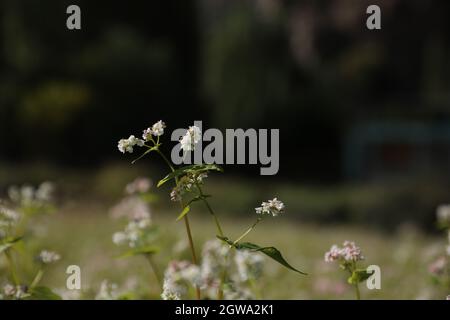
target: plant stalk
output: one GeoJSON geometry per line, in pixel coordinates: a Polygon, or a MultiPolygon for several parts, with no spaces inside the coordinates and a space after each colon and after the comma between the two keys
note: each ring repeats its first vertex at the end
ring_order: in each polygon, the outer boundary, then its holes
{"type": "Polygon", "coordinates": [[[39,269],[39,270],[35,277],[30,285],[30,289],[32,289],[38,285],[38,284],[41,280],[44,274],[44,273],[43,269],[39,269]]]}
{"type": "Polygon", "coordinates": [[[20,284],[20,282],[16,272],[11,254],[10,253],[8,248],[6,251],[5,249],[5,255],[7,259],[9,266],[11,274],[11,277],[13,281],[16,286],[20,284]]]}
{"type": "Polygon", "coordinates": [[[145,254],[145,256],[147,259],[149,263],[153,273],[159,286],[162,290],[163,287],[160,278],[159,270],[156,264],[152,258],[153,257],[149,254],[145,254]]]}
{"type": "Polygon", "coordinates": [[[251,232],[254,228],[262,219],[260,218],[258,218],[254,224],[245,232],[233,242],[233,245],[235,245],[251,232]]]}
{"type": "MultiPolygon", "coordinates": [[[[194,244],[192,236],[191,231],[189,220],[187,215],[186,214],[183,218],[185,223],[186,232],[187,234],[190,247],[192,256],[192,260],[195,265],[198,265],[194,244]]],[[[169,167],[172,172],[176,171],[170,162],[164,154],[157,147],[156,151],[163,159],[169,167]]],[[[201,298],[200,288],[196,285],[196,296],[197,300],[200,300],[201,298]]],[[[178,180],[177,178],[175,179],[176,185],[178,185],[178,180]]],[[[184,208],[182,201],[180,201],[181,207],[184,208]]]]}

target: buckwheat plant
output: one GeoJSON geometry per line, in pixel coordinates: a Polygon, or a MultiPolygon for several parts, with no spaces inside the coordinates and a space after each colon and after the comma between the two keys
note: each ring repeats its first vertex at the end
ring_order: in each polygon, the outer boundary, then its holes
{"type": "Polygon", "coordinates": [[[31,220],[37,216],[54,212],[55,208],[52,202],[53,185],[48,182],[44,182],[37,188],[27,185],[20,187],[13,186],[8,189],[8,198],[0,201],[0,255],[6,259],[9,277],[5,279],[0,279],[7,282],[3,285],[3,294],[1,295],[3,299],[59,299],[59,296],[52,292],[49,288],[38,286],[48,265],[60,260],[59,254],[46,250],[41,251],[37,256],[35,260],[37,265],[37,273],[28,284],[18,271],[17,261],[19,257],[27,253],[24,241],[24,236],[26,235],[27,240],[32,237],[31,220]]]}
{"type": "Polygon", "coordinates": [[[372,275],[364,269],[359,267],[358,264],[359,261],[364,260],[361,250],[354,242],[350,241],[344,241],[343,246],[332,245],[329,251],[325,253],[324,259],[326,263],[333,262],[337,262],[343,270],[347,271],[350,275],[347,281],[350,285],[353,285],[355,289],[356,299],[360,300],[359,282],[360,283],[368,279],[372,275]]]}
{"type": "Polygon", "coordinates": [[[264,259],[261,253],[253,252],[249,250],[231,251],[230,246],[216,239],[207,241],[203,247],[201,264],[198,266],[186,261],[171,261],[164,274],[164,281],[163,292],[161,296],[164,300],[173,300],[186,299],[192,296],[192,289],[197,286],[201,288],[204,298],[209,299],[216,299],[218,291],[223,290],[223,298],[228,300],[233,299],[244,300],[253,299],[259,295],[258,289],[255,285],[262,274],[264,259]]]}
{"type": "MultiPolygon", "coordinates": [[[[226,237],[216,214],[208,200],[211,195],[205,193],[203,189],[205,180],[211,172],[223,172],[222,168],[214,164],[199,164],[177,167],[166,157],[162,150],[161,138],[165,133],[166,124],[161,120],[144,130],[141,140],[133,135],[126,139],[118,140],[118,150],[123,153],[133,153],[136,146],[145,150],[133,163],[149,154],[157,154],[167,165],[170,172],[157,183],[157,188],[171,181],[174,185],[170,193],[170,200],[179,203],[180,211],[176,221],[183,220],[192,258],[192,270],[199,267],[199,262],[194,245],[188,214],[193,204],[197,202],[203,203],[213,219],[216,229],[216,235],[230,250],[259,252],[268,256],[284,266],[299,273],[304,274],[290,265],[275,247],[264,247],[248,242],[241,242],[255,227],[259,223],[269,216],[277,216],[283,212],[285,207],[283,203],[276,198],[262,203],[260,207],[256,208],[256,222],[234,241],[226,237]]],[[[184,154],[194,151],[196,146],[202,140],[202,133],[199,127],[190,126],[180,140],[180,148],[184,154]]],[[[217,292],[217,299],[223,299],[227,287],[227,278],[226,273],[222,272],[218,279],[217,292]]],[[[172,282],[166,279],[173,278],[164,276],[166,280],[163,286],[163,298],[176,298],[181,294],[172,294],[174,290],[170,290],[172,282]]],[[[202,283],[195,281],[187,281],[194,286],[196,299],[201,299],[202,283]]],[[[178,270],[180,266],[176,265],[167,269],[166,274],[178,273],[172,270],[178,270]]],[[[187,265],[183,262],[182,266],[187,265]]]]}
{"type": "Polygon", "coordinates": [[[152,270],[159,285],[161,286],[160,276],[158,270],[157,264],[155,262],[153,256],[160,250],[155,244],[158,234],[158,227],[152,223],[151,212],[149,204],[155,199],[154,195],[149,191],[152,183],[148,178],[138,178],[126,186],[125,191],[126,196],[114,207],[111,210],[110,214],[114,218],[127,217],[127,223],[124,229],[113,234],[112,239],[114,243],[122,248],[127,248],[120,257],[142,256],[146,258],[150,264],[152,270]]]}

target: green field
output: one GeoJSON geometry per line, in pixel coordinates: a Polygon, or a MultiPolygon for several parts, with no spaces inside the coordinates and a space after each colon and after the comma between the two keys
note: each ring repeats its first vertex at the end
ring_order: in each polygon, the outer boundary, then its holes
{"type": "MultiPolygon", "coordinates": [[[[249,235],[248,240],[263,245],[273,245],[280,249],[291,264],[310,274],[305,276],[288,271],[271,260],[265,262],[264,275],[258,285],[259,297],[269,299],[354,299],[353,289],[346,284],[346,275],[333,264],[326,264],[323,260],[324,253],[334,243],[340,243],[347,239],[357,242],[361,247],[366,258],[363,265],[376,264],[382,268],[382,290],[369,290],[362,285],[362,298],[374,299],[442,299],[448,294],[434,284],[427,270],[428,264],[445,249],[445,238],[425,236],[412,227],[402,226],[395,236],[372,231],[358,227],[322,226],[290,221],[283,216],[261,224],[249,235]]],[[[94,298],[102,280],[107,279],[115,283],[123,290],[129,289],[134,292],[133,298],[159,298],[160,291],[146,260],[141,257],[117,258],[121,251],[110,241],[112,234],[123,227],[123,222],[112,220],[107,214],[107,208],[79,204],[66,207],[58,214],[47,217],[34,227],[40,231],[32,246],[49,248],[62,254],[62,259],[44,276],[43,283],[53,288],[65,288],[65,268],[72,263],[81,266],[82,278],[83,298],[94,298]]],[[[153,221],[160,226],[161,236],[158,242],[163,250],[154,258],[162,269],[171,258],[190,258],[188,247],[183,244],[185,233],[183,222],[175,222],[176,213],[164,212],[153,212],[153,221]]],[[[215,236],[214,225],[208,214],[193,210],[190,214],[195,243],[198,251],[204,241],[215,236]]],[[[241,234],[252,221],[248,219],[223,219],[224,232],[233,238],[241,234]]]]}

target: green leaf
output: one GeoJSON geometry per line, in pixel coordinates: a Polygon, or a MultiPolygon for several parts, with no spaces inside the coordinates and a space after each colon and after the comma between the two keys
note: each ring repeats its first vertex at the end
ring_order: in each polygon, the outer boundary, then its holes
{"type": "Polygon", "coordinates": [[[193,165],[185,166],[174,171],[169,174],[158,182],[157,187],[159,187],[170,180],[186,174],[189,173],[198,173],[208,171],[216,171],[223,172],[222,168],[214,164],[197,164],[193,165]]]}
{"type": "Polygon", "coordinates": [[[182,219],[190,210],[190,206],[188,205],[186,205],[179,216],[177,217],[176,221],[178,221],[182,219]]]}
{"type": "Polygon", "coordinates": [[[182,219],[190,210],[190,205],[195,202],[198,201],[205,199],[208,197],[211,197],[208,195],[200,195],[191,199],[186,205],[183,209],[179,216],[177,217],[176,221],[178,221],[182,219]]]}
{"type": "Polygon", "coordinates": [[[29,300],[62,300],[60,296],[53,292],[50,288],[42,286],[38,286],[31,289],[30,290],[30,296],[26,299],[29,300]]]}
{"type": "Polygon", "coordinates": [[[373,274],[368,272],[364,269],[358,269],[354,271],[353,271],[352,275],[347,280],[349,284],[357,284],[366,280],[373,274]]]}
{"type": "Polygon", "coordinates": [[[304,275],[308,275],[305,273],[291,266],[284,258],[279,250],[274,247],[264,247],[257,250],[255,251],[259,251],[265,254],[273,259],[282,265],[291,270],[299,273],[304,275]]]}
{"type": "Polygon", "coordinates": [[[22,239],[22,237],[17,237],[15,238],[7,238],[2,241],[0,245],[0,253],[1,253],[6,250],[13,246],[16,243],[22,239]]]}
{"type": "Polygon", "coordinates": [[[284,258],[279,250],[274,247],[261,247],[255,244],[248,242],[239,243],[235,244],[230,240],[226,237],[216,236],[221,240],[234,247],[238,250],[251,250],[255,252],[261,252],[279,263],[290,270],[294,271],[303,275],[307,275],[307,274],[291,266],[284,258]]]}
{"type": "Polygon", "coordinates": [[[151,246],[147,246],[147,247],[136,248],[128,251],[119,256],[118,258],[124,258],[139,255],[143,254],[144,255],[150,255],[155,254],[160,251],[158,247],[151,246]]]}

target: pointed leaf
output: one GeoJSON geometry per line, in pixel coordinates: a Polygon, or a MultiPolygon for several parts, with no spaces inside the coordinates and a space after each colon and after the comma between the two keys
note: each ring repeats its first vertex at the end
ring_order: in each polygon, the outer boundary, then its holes
{"type": "Polygon", "coordinates": [[[257,250],[255,251],[260,251],[273,259],[282,265],[291,270],[299,273],[303,275],[307,275],[307,273],[305,273],[291,266],[284,258],[279,250],[274,247],[265,247],[257,250]]]}
{"type": "Polygon", "coordinates": [[[251,250],[257,252],[261,252],[279,263],[285,267],[291,270],[299,273],[303,275],[307,275],[307,274],[291,266],[284,258],[279,250],[274,247],[261,247],[255,244],[248,242],[239,243],[235,244],[230,240],[226,237],[216,236],[221,240],[234,247],[238,250],[251,250]]]}
{"type": "Polygon", "coordinates": [[[190,210],[190,206],[188,205],[186,205],[179,216],[177,217],[176,221],[178,221],[182,219],[190,210]]]}
{"type": "Polygon", "coordinates": [[[354,271],[353,271],[352,275],[347,280],[349,284],[357,284],[366,280],[373,274],[368,272],[364,269],[358,269],[354,271]]]}
{"type": "Polygon", "coordinates": [[[189,201],[183,209],[179,216],[177,217],[176,221],[178,221],[182,219],[190,210],[190,204],[195,203],[193,202],[199,201],[206,198],[208,196],[204,195],[200,195],[193,198],[189,201]]]}

